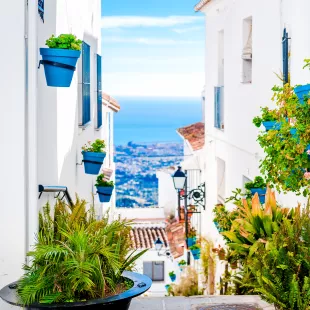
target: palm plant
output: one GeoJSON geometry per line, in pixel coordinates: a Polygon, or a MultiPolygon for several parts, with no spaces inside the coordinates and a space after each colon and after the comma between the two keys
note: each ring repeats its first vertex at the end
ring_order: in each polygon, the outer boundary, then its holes
{"type": "Polygon", "coordinates": [[[119,291],[126,290],[128,284],[122,277],[122,272],[126,269],[131,269],[135,260],[145,253],[145,250],[135,254],[130,245],[130,222],[122,220],[114,220],[110,224],[106,215],[100,220],[96,220],[93,207],[87,208],[86,200],[81,200],[77,197],[72,207],[59,200],[56,202],[53,218],[51,214],[50,205],[46,204],[39,216],[39,230],[35,247],[28,255],[31,259],[31,265],[24,266],[25,274],[18,283],[18,294],[22,304],[27,305],[37,302],[44,303],[84,301],[95,298],[102,298],[114,294],[119,291]]]}

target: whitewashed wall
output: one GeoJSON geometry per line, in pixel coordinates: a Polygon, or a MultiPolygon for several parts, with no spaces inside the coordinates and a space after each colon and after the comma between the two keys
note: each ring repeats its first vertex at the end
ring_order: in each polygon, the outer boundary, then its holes
{"type": "MultiPolygon", "coordinates": [[[[0,53],[1,59],[0,96],[0,113],[1,117],[0,126],[0,132],[1,148],[0,157],[1,167],[0,190],[1,197],[0,212],[0,232],[1,236],[0,245],[0,285],[1,289],[5,285],[17,279],[21,274],[21,266],[25,261],[26,241],[25,214],[26,206],[25,157],[25,98],[26,94],[25,85],[25,78],[26,74],[25,67],[25,8],[22,0],[19,6],[12,1],[0,4],[0,35],[6,43],[2,46],[0,53]]],[[[11,309],[0,300],[0,310],[11,309]]]]}
{"type": "MultiPolygon", "coordinates": [[[[230,196],[233,189],[243,187],[243,176],[252,179],[259,174],[259,162],[263,157],[263,152],[256,141],[258,131],[252,123],[253,117],[260,114],[260,106],[272,106],[271,98],[272,94],[271,88],[276,84],[281,85],[281,81],[274,74],[282,72],[282,37],[284,26],[288,29],[291,39],[291,72],[292,84],[300,84],[309,82],[309,70],[302,70],[303,58],[308,58],[310,53],[310,41],[307,36],[309,21],[307,12],[310,7],[309,1],[305,0],[296,1],[288,0],[281,1],[257,0],[214,0],[202,10],[206,16],[206,62],[205,69],[206,75],[205,102],[206,143],[205,147],[206,169],[207,208],[203,215],[203,230],[204,234],[214,239],[215,244],[223,243],[212,222],[212,210],[217,201],[218,189],[218,178],[223,177],[218,175],[217,158],[225,161],[225,181],[226,197],[230,196]],[[218,65],[219,49],[219,33],[224,29],[224,130],[214,129],[214,87],[219,85],[218,65]],[[244,42],[243,33],[243,20],[250,17],[253,21],[253,42],[252,83],[242,84],[242,60],[241,56],[244,42]]],[[[295,206],[297,201],[305,201],[300,197],[289,195],[278,195],[278,199],[284,206],[295,206]]]]}

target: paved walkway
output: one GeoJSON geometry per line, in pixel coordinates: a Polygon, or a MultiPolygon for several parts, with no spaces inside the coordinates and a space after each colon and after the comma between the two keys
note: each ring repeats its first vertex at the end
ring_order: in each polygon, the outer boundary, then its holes
{"type": "Polygon", "coordinates": [[[263,301],[257,296],[198,296],[189,298],[183,297],[143,297],[134,299],[131,304],[130,310],[255,310],[259,309],[264,310],[274,310],[274,307],[263,301]]]}

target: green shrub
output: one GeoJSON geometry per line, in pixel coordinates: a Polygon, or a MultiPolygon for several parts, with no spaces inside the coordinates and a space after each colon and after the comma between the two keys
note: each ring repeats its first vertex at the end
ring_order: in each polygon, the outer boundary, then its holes
{"type": "Polygon", "coordinates": [[[97,176],[96,182],[95,186],[104,187],[112,187],[114,186],[114,182],[112,181],[108,181],[105,179],[105,175],[103,174],[101,174],[97,176]]]}
{"type": "Polygon", "coordinates": [[[245,183],[245,187],[248,191],[249,190],[252,188],[266,188],[266,183],[262,177],[258,176],[255,177],[253,182],[249,182],[245,183]]]}
{"type": "Polygon", "coordinates": [[[39,217],[39,230],[36,243],[33,250],[28,253],[31,264],[24,267],[25,274],[18,283],[18,295],[22,305],[28,305],[36,302],[41,303],[68,302],[83,301],[96,298],[101,298],[112,295],[117,291],[123,291],[127,289],[129,283],[122,278],[122,272],[126,269],[131,269],[136,259],[143,255],[145,251],[135,254],[130,245],[130,222],[119,220],[109,222],[107,216],[100,220],[96,220],[93,206],[88,211],[86,202],[77,198],[75,204],[70,206],[61,201],[57,201],[52,218],[49,203],[45,206],[39,217]]]}
{"type": "Polygon", "coordinates": [[[82,149],[85,152],[90,152],[103,153],[105,148],[105,141],[100,139],[96,139],[94,142],[88,141],[88,143],[83,146],[82,149]]]}

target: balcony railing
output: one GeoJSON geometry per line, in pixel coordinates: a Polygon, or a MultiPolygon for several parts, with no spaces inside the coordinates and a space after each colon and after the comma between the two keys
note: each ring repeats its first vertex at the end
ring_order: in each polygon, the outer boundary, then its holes
{"type": "Polygon", "coordinates": [[[215,96],[214,105],[214,127],[220,129],[224,129],[224,86],[218,86],[220,87],[215,87],[214,92],[215,96]]]}

